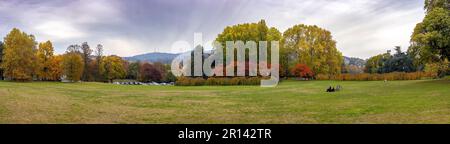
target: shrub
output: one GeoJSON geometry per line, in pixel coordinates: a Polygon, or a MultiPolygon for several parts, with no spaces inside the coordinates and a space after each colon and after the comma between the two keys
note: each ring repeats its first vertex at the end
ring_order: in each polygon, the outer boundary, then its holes
{"type": "Polygon", "coordinates": [[[370,74],[366,73],[358,74],[348,74],[332,75],[328,75],[320,74],[316,76],[316,80],[329,80],[348,81],[378,81],[387,80],[391,81],[396,80],[415,80],[426,79],[435,78],[438,76],[437,73],[433,72],[415,72],[411,73],[399,72],[392,72],[394,73],[376,74],[370,74]]]}
{"type": "Polygon", "coordinates": [[[303,64],[297,64],[291,71],[292,74],[297,77],[304,78],[308,79],[314,76],[314,73],[312,71],[307,65],[303,64]]]}
{"type": "Polygon", "coordinates": [[[319,80],[330,80],[330,79],[329,75],[321,74],[316,75],[316,78],[314,79],[319,80]]]}
{"type": "Polygon", "coordinates": [[[260,85],[261,78],[257,77],[252,77],[248,78],[244,77],[224,78],[222,78],[212,77],[207,79],[199,78],[179,77],[176,82],[175,85],[180,86],[201,86],[205,85],[212,86],[219,86],[238,85],[260,85]]]}
{"type": "Polygon", "coordinates": [[[190,85],[193,86],[200,86],[205,85],[206,81],[205,79],[201,78],[195,78],[190,80],[190,85]]]}
{"type": "Polygon", "coordinates": [[[190,78],[186,77],[179,77],[175,83],[175,85],[180,86],[189,86],[190,84],[190,78]]]}
{"type": "Polygon", "coordinates": [[[246,80],[246,85],[260,85],[261,84],[261,80],[263,79],[256,77],[252,77],[246,80]]]}

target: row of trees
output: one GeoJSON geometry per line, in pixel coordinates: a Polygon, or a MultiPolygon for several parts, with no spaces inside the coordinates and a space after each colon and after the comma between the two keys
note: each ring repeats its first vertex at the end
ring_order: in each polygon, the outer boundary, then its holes
{"type": "MultiPolygon", "coordinates": [[[[312,72],[319,74],[337,74],[341,73],[341,68],[343,60],[342,54],[336,49],[336,42],[332,37],[331,32],[317,26],[312,26],[300,24],[301,25],[296,25],[290,28],[283,33],[273,27],[269,28],[264,20],[257,23],[247,23],[226,27],[222,33],[217,36],[216,41],[220,42],[224,45],[226,41],[256,41],[254,42],[263,41],[280,41],[280,72],[281,76],[298,76],[298,64],[302,64],[302,67],[307,66],[305,67],[311,68],[311,73],[307,72],[310,76],[312,72]]],[[[224,46],[224,54],[227,52],[224,46]]],[[[270,58],[270,51],[268,51],[269,56],[270,58]]],[[[268,65],[272,65],[269,62],[268,65]]]]}
{"type": "Polygon", "coordinates": [[[450,42],[450,2],[447,0],[425,0],[425,8],[427,14],[423,21],[417,25],[411,38],[411,45],[407,52],[402,52],[401,47],[396,46],[392,55],[390,50],[386,53],[374,56],[367,60],[365,66],[361,65],[344,64],[342,55],[336,48],[336,42],[332,37],[330,32],[317,26],[313,26],[300,24],[287,29],[284,33],[279,32],[276,28],[268,28],[264,20],[257,23],[247,23],[226,27],[222,33],[217,36],[216,40],[225,44],[226,41],[234,41],[238,40],[245,41],[281,41],[280,52],[280,72],[281,76],[287,77],[291,76],[307,78],[315,77],[317,75],[338,75],[342,73],[347,73],[356,74],[365,72],[370,73],[412,72],[421,71],[438,73],[438,75],[443,76],[449,72],[450,42]]]}
{"type": "Polygon", "coordinates": [[[391,51],[386,52],[388,53],[378,55],[370,58],[367,60],[366,67],[366,72],[369,73],[381,73],[402,72],[415,72],[417,69],[414,67],[413,62],[413,58],[406,53],[401,51],[401,47],[398,46],[394,48],[396,53],[393,55],[391,55],[391,51]]]}
{"type": "Polygon", "coordinates": [[[137,62],[126,63],[127,74],[126,79],[132,79],[137,80],[143,82],[175,82],[177,78],[170,72],[170,65],[164,64],[160,62],[151,63],[145,62],[143,63],[139,61],[135,61],[137,62]]]}
{"type": "Polygon", "coordinates": [[[433,72],[442,77],[449,72],[450,46],[450,1],[446,0],[425,0],[425,5],[426,15],[423,21],[417,24],[411,37],[411,44],[406,53],[402,52],[399,46],[395,48],[396,54],[391,55],[390,52],[372,57],[367,61],[366,68],[366,72],[371,73],[409,72],[420,71],[433,72]]]}
{"type": "Polygon", "coordinates": [[[87,43],[83,43],[82,46],[76,45],[72,45],[68,47],[66,53],[62,55],[55,55],[53,44],[49,41],[38,43],[35,41],[35,37],[19,30],[15,28],[4,38],[4,43],[1,48],[2,52],[1,60],[2,77],[10,80],[21,81],[39,80],[46,81],[56,81],[64,78],[70,81],[76,81],[83,80],[88,81],[101,80],[93,77],[100,75],[100,69],[102,65],[98,65],[103,58],[102,53],[103,49],[101,45],[98,45],[96,53],[98,53],[97,57],[98,61],[92,61],[91,55],[92,51],[87,43]]]}
{"type": "Polygon", "coordinates": [[[168,72],[168,66],[160,63],[151,64],[146,62],[145,63],[137,62],[130,63],[115,55],[107,56],[103,56],[103,46],[99,44],[93,51],[86,41],[80,45],[70,45],[64,54],[55,56],[53,44],[49,41],[43,42],[38,44],[33,36],[14,28],[4,39],[4,43],[0,41],[0,70],[1,78],[16,81],[29,81],[33,80],[50,81],[55,81],[64,80],[72,82],[83,81],[90,81],[111,82],[115,79],[127,78],[134,79],[145,82],[154,81],[174,81],[175,77],[168,72]]]}

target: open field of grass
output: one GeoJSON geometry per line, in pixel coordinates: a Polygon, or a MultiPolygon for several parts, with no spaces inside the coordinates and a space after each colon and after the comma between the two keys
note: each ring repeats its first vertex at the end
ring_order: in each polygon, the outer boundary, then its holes
{"type": "Polygon", "coordinates": [[[166,87],[152,86],[127,86],[97,83],[78,83],[72,84],[52,82],[34,82],[30,83],[0,82],[0,123],[240,123],[258,123],[361,123],[450,123],[450,80],[424,80],[422,81],[393,81],[385,83],[380,81],[360,82],[308,81],[285,81],[275,88],[263,88],[255,86],[197,87],[180,87],[170,86],[166,87]],[[324,93],[325,89],[330,85],[339,85],[344,87],[343,91],[336,93],[324,93]]]}

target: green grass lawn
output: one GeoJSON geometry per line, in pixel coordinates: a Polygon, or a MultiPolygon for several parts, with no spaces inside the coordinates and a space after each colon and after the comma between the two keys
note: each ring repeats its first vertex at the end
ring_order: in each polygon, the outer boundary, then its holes
{"type": "Polygon", "coordinates": [[[80,83],[34,82],[30,83],[0,82],[0,123],[196,123],[236,123],[240,124],[279,123],[381,123],[450,123],[450,80],[424,80],[422,81],[393,81],[385,83],[380,81],[362,82],[308,81],[285,81],[275,88],[263,88],[255,86],[192,87],[126,86],[98,83],[80,83]],[[344,90],[337,93],[324,93],[325,89],[330,85],[339,85],[343,86],[344,90]]]}

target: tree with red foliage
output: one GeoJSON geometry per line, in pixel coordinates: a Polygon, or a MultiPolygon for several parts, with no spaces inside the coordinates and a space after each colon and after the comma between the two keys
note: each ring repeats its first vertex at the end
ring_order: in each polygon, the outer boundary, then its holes
{"type": "Polygon", "coordinates": [[[310,78],[314,76],[314,74],[310,68],[305,64],[297,64],[291,71],[294,76],[302,78],[310,78]]]}
{"type": "Polygon", "coordinates": [[[159,82],[162,80],[162,76],[161,71],[151,64],[149,63],[143,63],[140,68],[140,81],[143,82],[148,82],[152,81],[159,82]]]}

